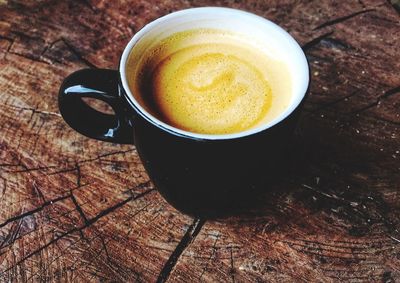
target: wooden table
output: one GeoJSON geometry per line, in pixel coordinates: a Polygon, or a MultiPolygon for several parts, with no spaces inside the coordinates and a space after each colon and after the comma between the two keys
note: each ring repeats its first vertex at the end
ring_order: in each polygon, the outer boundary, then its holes
{"type": "Polygon", "coordinates": [[[393,282],[400,281],[400,16],[397,1],[360,0],[356,1],[223,1],[67,0],[0,0],[0,282],[52,281],[75,282],[101,281],[180,282],[291,282],[310,281],[393,282]],[[226,6],[247,10],[272,20],[284,27],[302,44],[310,63],[312,80],[310,95],[307,99],[296,139],[301,151],[287,179],[257,197],[257,204],[244,206],[230,217],[212,220],[194,219],[180,213],[163,200],[150,182],[133,146],[104,143],[83,137],[67,126],[58,112],[57,101],[58,87],[65,76],[81,67],[116,68],[120,54],[128,40],[145,24],[158,17],[183,8],[209,5],[226,6]]]}

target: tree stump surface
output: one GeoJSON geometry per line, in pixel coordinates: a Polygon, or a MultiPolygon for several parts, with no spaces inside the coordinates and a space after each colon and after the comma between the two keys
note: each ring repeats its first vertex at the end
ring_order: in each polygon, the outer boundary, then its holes
{"type": "Polygon", "coordinates": [[[352,1],[258,1],[223,1],[65,0],[0,0],[0,282],[95,282],[99,281],[136,282],[339,282],[400,282],[400,12],[397,1],[356,0],[352,1]],[[69,73],[82,68],[117,68],[119,57],[128,40],[148,22],[176,10],[199,6],[226,6],[250,11],[278,23],[291,33],[303,47],[309,60],[312,83],[299,126],[297,141],[302,154],[294,170],[273,189],[258,197],[259,204],[226,218],[213,220],[193,219],[175,210],[160,196],[150,181],[140,161],[134,146],[106,143],[85,138],[68,127],[59,114],[57,100],[58,86],[69,73]]]}

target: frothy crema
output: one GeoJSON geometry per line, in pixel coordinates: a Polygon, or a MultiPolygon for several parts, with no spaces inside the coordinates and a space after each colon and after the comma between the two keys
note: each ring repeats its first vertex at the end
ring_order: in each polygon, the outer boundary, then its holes
{"type": "Polygon", "coordinates": [[[138,101],[151,113],[159,119],[173,126],[190,132],[206,134],[226,134],[235,133],[250,129],[272,120],[285,110],[291,99],[291,80],[289,71],[283,62],[275,60],[264,51],[244,42],[242,37],[238,34],[212,29],[194,29],[173,34],[157,42],[143,48],[142,53],[131,54],[128,60],[127,69],[129,86],[138,101]]]}

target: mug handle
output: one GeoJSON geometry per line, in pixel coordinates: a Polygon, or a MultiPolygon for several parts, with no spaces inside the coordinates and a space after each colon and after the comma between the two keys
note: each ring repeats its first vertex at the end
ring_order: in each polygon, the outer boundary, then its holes
{"type": "Polygon", "coordinates": [[[88,137],[104,141],[125,144],[134,144],[132,123],[128,113],[128,109],[120,94],[119,79],[119,75],[118,71],[106,69],[84,69],[75,72],[68,76],[63,82],[59,91],[58,102],[60,112],[63,118],[69,126],[78,132],[88,137]],[[98,99],[110,105],[115,113],[114,115],[106,114],[93,109],[81,99],[85,97],[98,99]]]}

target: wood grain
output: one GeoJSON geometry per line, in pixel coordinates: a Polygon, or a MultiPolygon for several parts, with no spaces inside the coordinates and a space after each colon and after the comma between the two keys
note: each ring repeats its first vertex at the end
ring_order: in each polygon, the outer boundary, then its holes
{"type": "Polygon", "coordinates": [[[7,0],[0,3],[0,282],[95,282],[99,281],[136,282],[282,282],[303,281],[400,282],[400,18],[398,2],[372,0],[344,1],[173,1],[33,0],[25,1],[7,0]],[[75,70],[85,67],[116,68],[122,50],[134,33],[151,20],[179,9],[209,5],[240,8],[270,19],[287,29],[302,45],[310,64],[312,80],[311,89],[294,143],[299,147],[286,178],[245,201],[232,216],[221,219],[193,219],[175,210],[160,197],[150,181],[133,146],[109,144],[88,139],[75,132],[64,123],[58,111],[56,95],[62,79],[75,70]]]}

